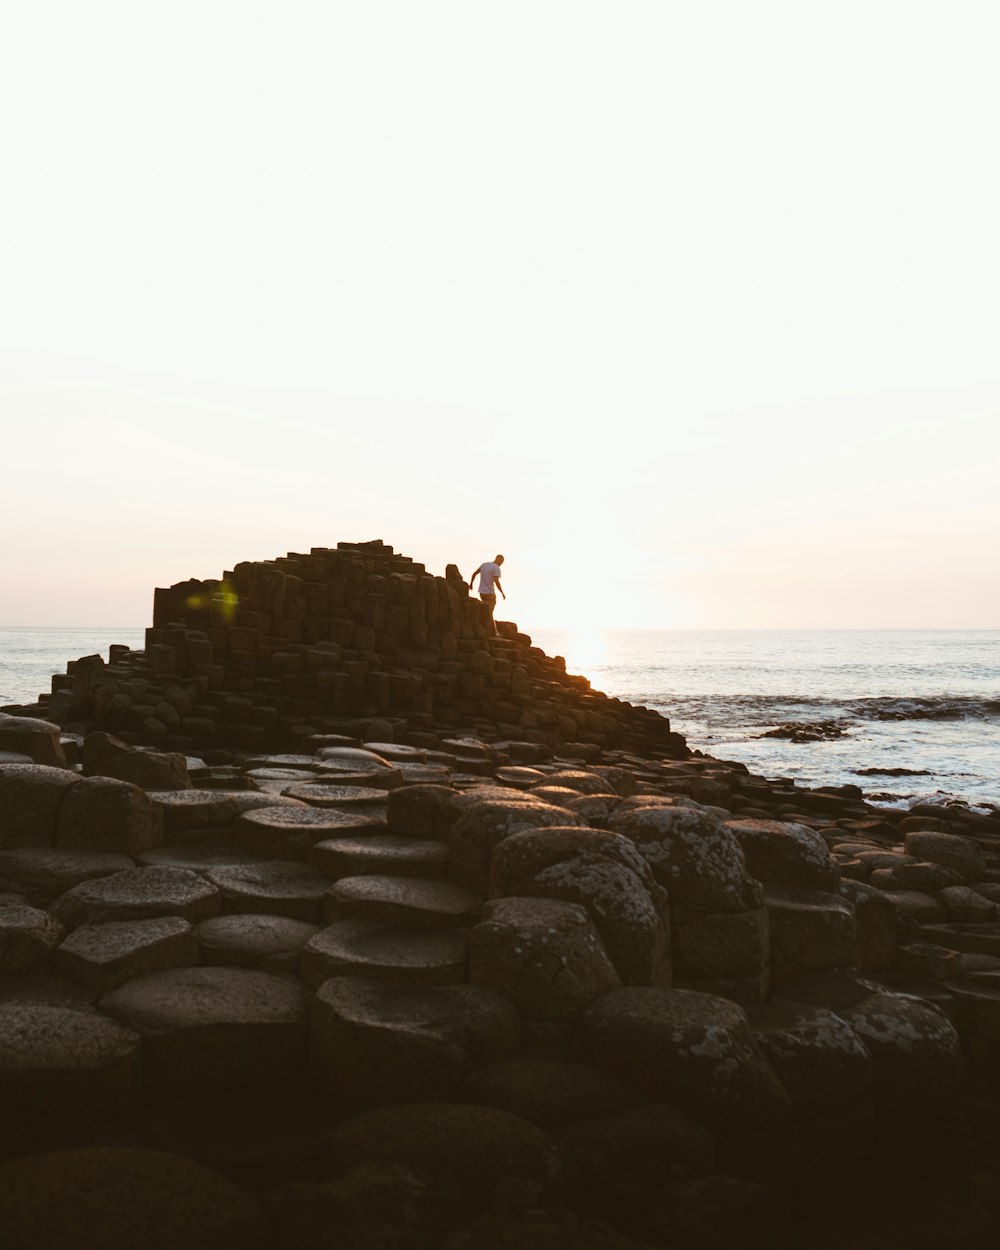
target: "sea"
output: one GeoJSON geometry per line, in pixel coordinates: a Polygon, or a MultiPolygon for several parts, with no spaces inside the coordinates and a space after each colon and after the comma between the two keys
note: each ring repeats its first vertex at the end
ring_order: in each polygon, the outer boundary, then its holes
{"type": "MultiPolygon", "coordinates": [[[[900,808],[918,801],[964,801],[981,812],[1000,807],[1000,630],[815,630],[607,631],[577,629],[536,631],[532,640],[550,654],[564,655],[569,671],[582,674],[605,693],[661,711],[696,750],[747,765],[756,774],[810,785],[859,784],[870,801],[900,808]],[[774,730],[795,736],[768,737],[774,730]]],[[[69,659],[106,651],[111,643],[142,647],[142,628],[0,628],[0,706],[34,701],[69,659]]]]}

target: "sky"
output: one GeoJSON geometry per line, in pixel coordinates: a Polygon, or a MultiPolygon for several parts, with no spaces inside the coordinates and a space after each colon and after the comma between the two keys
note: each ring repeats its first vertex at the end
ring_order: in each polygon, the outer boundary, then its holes
{"type": "Polygon", "coordinates": [[[315,546],[380,538],[439,573],[505,554],[506,614],[526,628],[1000,627],[1000,230],[1000,7],[968,0],[605,0],[283,1],[11,0],[0,19],[0,625],[146,625],[154,587],[315,546]]]}

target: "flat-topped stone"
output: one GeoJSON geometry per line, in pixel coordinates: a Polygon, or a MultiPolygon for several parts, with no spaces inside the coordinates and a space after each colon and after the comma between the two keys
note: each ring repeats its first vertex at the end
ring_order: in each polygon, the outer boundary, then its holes
{"type": "Polygon", "coordinates": [[[538,769],[525,766],[510,765],[499,768],[496,773],[497,780],[518,789],[526,789],[537,784],[547,784],[547,774],[538,769]]]}
{"type": "Polygon", "coordinates": [[[149,793],[151,800],[163,812],[164,828],[167,835],[189,829],[203,829],[231,824],[242,814],[258,808],[291,805],[295,801],[255,791],[235,790],[193,789],[174,791],[157,791],[149,793]]]}
{"type": "Polygon", "coordinates": [[[334,836],[378,831],[384,828],[384,821],[364,808],[355,805],[318,807],[300,804],[293,807],[265,807],[243,814],[233,827],[233,835],[240,845],[260,858],[275,854],[305,856],[314,844],[334,836]]]}
{"type": "Polygon", "coordinates": [[[61,730],[60,726],[44,720],[16,716],[0,712],[0,750],[25,755],[36,764],[64,767],[66,762],[65,756],[60,740],[61,730]]]}
{"type": "Polygon", "coordinates": [[[27,970],[41,965],[62,936],[62,925],[45,911],[32,906],[21,895],[0,893],[0,972],[8,973],[27,970]]]}
{"type": "Polygon", "coordinates": [[[305,1049],[306,1004],[303,986],[293,978],[238,967],[200,967],[174,969],[135,978],[101,997],[100,1009],[141,1035],[143,1042],[143,1077],[151,1089],[160,1092],[221,1088],[291,1080],[299,1073],[305,1049]]]}
{"type": "Polygon", "coordinates": [[[139,1038],[134,1032],[97,1013],[33,1003],[0,1003],[0,1089],[6,1122],[14,1125],[21,1116],[28,1124],[41,1117],[76,1121],[89,1115],[99,1121],[132,1111],[137,1090],[139,1038]]]}
{"type": "Polygon", "coordinates": [[[163,847],[140,853],[136,858],[136,864],[145,867],[175,867],[203,873],[211,868],[240,865],[260,862],[260,856],[242,848],[234,842],[219,840],[196,844],[182,844],[163,847]]]}
{"type": "Polygon", "coordinates": [[[386,790],[369,787],[361,784],[356,786],[344,783],[342,777],[338,777],[336,782],[299,783],[289,787],[283,792],[286,797],[320,808],[357,807],[383,810],[387,800],[386,790]]]}
{"type": "Polygon", "coordinates": [[[386,761],[396,763],[400,762],[409,763],[423,762],[426,757],[426,751],[420,748],[394,743],[370,742],[364,744],[364,750],[386,761]]]}
{"type": "Polygon", "coordinates": [[[327,760],[322,762],[319,776],[328,775],[332,783],[344,787],[357,787],[381,790],[385,792],[395,789],[404,784],[404,778],[400,771],[387,763],[383,769],[367,768],[363,770],[349,770],[341,767],[339,761],[327,760]]]}
{"type": "Polygon", "coordinates": [[[245,770],[250,771],[262,769],[274,770],[279,769],[300,769],[309,770],[317,768],[320,762],[316,755],[281,753],[275,754],[253,756],[244,763],[245,770]]]}
{"type": "Polygon", "coordinates": [[[368,979],[335,977],[322,984],[313,1002],[309,1052],[315,1072],[340,1100],[356,1106],[373,1106],[424,1098],[453,1098],[470,1072],[486,1063],[509,1056],[519,1045],[520,1031],[517,1012],[507,1000],[488,990],[468,985],[405,987],[368,979]]]}
{"type": "Polygon", "coordinates": [[[62,768],[40,764],[2,763],[0,769],[0,848],[51,846],[55,842],[58,812],[69,790],[82,780],[77,774],[62,768]]]}
{"type": "Polygon", "coordinates": [[[57,844],[67,849],[113,852],[132,856],[162,844],[164,837],[163,815],[142,788],[126,781],[104,776],[84,777],[67,795],[59,810],[57,825],[57,844]]]}
{"type": "Polygon", "coordinates": [[[78,851],[49,847],[30,847],[0,852],[0,889],[23,893],[32,903],[44,905],[83,881],[108,876],[123,870],[135,867],[135,861],[126,855],[91,851],[78,851]]]}
{"type": "Polygon", "coordinates": [[[299,966],[302,947],[321,931],[317,925],[280,915],[243,914],[214,917],[199,924],[195,932],[200,949],[202,963],[208,965],[246,967],[275,972],[296,972],[299,966]]]}
{"type": "Polygon", "coordinates": [[[482,902],[478,894],[454,882],[421,879],[392,875],[368,875],[344,878],[332,885],[326,894],[326,918],[332,921],[354,916],[380,922],[419,927],[446,927],[472,925],[478,920],[482,902]]]}
{"type": "Polygon", "coordinates": [[[222,910],[227,914],[259,913],[280,916],[311,923],[317,922],[322,918],[324,894],[331,880],[309,866],[296,862],[273,861],[248,865],[238,865],[209,869],[205,876],[222,894],[222,910]]]}
{"type": "Polygon", "coordinates": [[[396,770],[405,785],[442,784],[449,784],[453,771],[447,766],[430,762],[422,763],[412,763],[402,762],[396,765],[396,770]]]}
{"type": "Polygon", "coordinates": [[[375,752],[365,748],[355,748],[343,746],[328,746],[320,748],[317,752],[318,759],[327,767],[334,767],[346,772],[357,772],[387,770],[391,771],[393,766],[386,758],[375,752]]]}
{"type": "Polygon", "coordinates": [[[309,860],[318,869],[332,878],[371,874],[385,874],[418,877],[446,877],[450,851],[449,844],[437,841],[374,833],[364,836],[330,838],[315,844],[309,854],[309,860]]]}
{"type": "Polygon", "coordinates": [[[97,992],[104,992],[133,977],[169,968],[198,963],[198,945],[190,922],[176,916],[165,916],[152,919],[83,925],[75,930],[54,953],[53,966],[57,971],[97,992]]]}
{"type": "Polygon", "coordinates": [[[452,984],[465,980],[467,959],[467,939],[465,934],[451,929],[407,928],[359,918],[338,921],[316,933],[302,949],[301,975],[314,989],[333,976],[352,975],[409,985],[452,984]]]}
{"type": "Polygon", "coordinates": [[[150,918],[173,915],[195,923],[217,913],[221,908],[221,895],[217,888],[190,870],[168,867],[151,867],[126,870],[110,876],[83,882],[65,893],[53,906],[53,913],[67,925],[150,918]]]}

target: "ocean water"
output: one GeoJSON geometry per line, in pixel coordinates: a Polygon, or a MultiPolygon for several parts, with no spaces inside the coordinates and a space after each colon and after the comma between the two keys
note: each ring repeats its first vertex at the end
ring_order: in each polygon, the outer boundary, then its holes
{"type": "MultiPolygon", "coordinates": [[[[919,799],[939,802],[958,797],[976,805],[1000,805],[1000,631],[569,631],[537,631],[532,640],[551,654],[565,655],[569,671],[583,674],[609,694],[661,710],[694,747],[747,766],[768,777],[788,777],[808,785],[855,783],[874,801],[900,806],[919,799]],[[761,736],[788,723],[804,727],[821,725],[838,736],[805,742],[761,736]]],[[[68,660],[97,652],[106,656],[110,643],[143,646],[142,628],[24,629],[0,627],[0,705],[33,701],[68,660]]]]}
{"type": "Polygon", "coordinates": [[[807,785],[858,783],[872,800],[899,807],[917,800],[940,802],[957,797],[977,805],[1000,805],[1000,630],[684,631],[538,631],[533,640],[549,653],[565,655],[569,670],[583,674],[606,693],[662,711],[691,746],[723,758],[743,762],[753,771],[769,777],[787,777],[807,785]],[[808,742],[761,736],[788,723],[804,727],[820,725],[837,736],[808,742]]]}

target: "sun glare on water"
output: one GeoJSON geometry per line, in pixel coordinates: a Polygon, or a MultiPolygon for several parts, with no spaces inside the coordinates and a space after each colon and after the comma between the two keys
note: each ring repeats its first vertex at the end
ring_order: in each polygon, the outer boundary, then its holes
{"type": "Polygon", "coordinates": [[[609,656],[607,636],[606,631],[600,628],[582,625],[566,632],[562,645],[562,650],[569,673],[582,675],[588,678],[594,686],[600,686],[600,672],[607,665],[609,656]]]}

